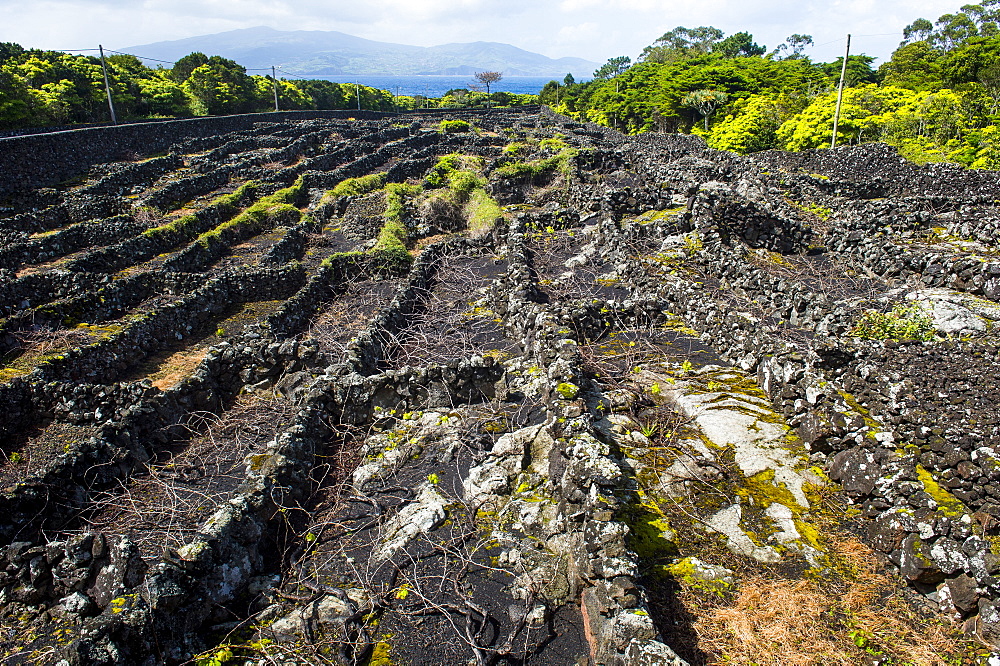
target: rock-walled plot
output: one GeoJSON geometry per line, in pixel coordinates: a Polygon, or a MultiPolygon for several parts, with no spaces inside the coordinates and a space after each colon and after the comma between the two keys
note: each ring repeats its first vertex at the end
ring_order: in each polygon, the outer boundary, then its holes
{"type": "MultiPolygon", "coordinates": [[[[470,132],[440,132],[446,114],[209,120],[151,127],[148,149],[166,154],[123,158],[105,145],[115,128],[71,135],[61,153],[52,136],[3,139],[0,148],[52,145],[51,179],[34,168],[5,176],[0,255],[0,650],[6,663],[642,664],[791,663],[808,652],[790,626],[810,628],[833,664],[909,659],[917,663],[977,663],[1000,643],[1000,412],[996,403],[998,288],[995,173],[910,165],[882,146],[744,157],[709,150],[694,136],[628,136],[530,109],[453,115],[471,122],[470,132]],[[774,602],[765,618],[752,609],[763,589],[774,602]]],[[[134,145],[143,129],[120,128],[122,144],[134,145]]]]}

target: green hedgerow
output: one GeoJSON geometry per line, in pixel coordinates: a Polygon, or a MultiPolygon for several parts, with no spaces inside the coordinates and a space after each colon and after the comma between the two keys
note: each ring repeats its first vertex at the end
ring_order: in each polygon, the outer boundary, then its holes
{"type": "Polygon", "coordinates": [[[386,200],[386,207],[385,216],[387,220],[401,221],[405,208],[405,200],[420,193],[422,188],[418,185],[410,185],[399,183],[391,183],[385,186],[386,200]]]}
{"type": "Polygon", "coordinates": [[[385,173],[377,173],[359,177],[346,179],[337,184],[334,188],[327,192],[327,197],[334,197],[366,194],[381,188],[384,184],[385,178],[385,173]]]}

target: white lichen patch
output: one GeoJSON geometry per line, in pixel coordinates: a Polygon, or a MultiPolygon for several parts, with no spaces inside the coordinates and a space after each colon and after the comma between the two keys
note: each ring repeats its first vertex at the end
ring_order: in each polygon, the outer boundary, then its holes
{"type": "MultiPolygon", "coordinates": [[[[823,485],[823,479],[810,470],[806,450],[754,380],[738,369],[707,366],[699,370],[688,367],[657,372],[646,370],[638,378],[654,401],[675,411],[684,422],[683,431],[671,444],[671,456],[647,467],[642,474],[646,491],[662,501],[691,503],[694,508],[700,507],[699,492],[717,496],[720,491],[729,496],[729,503],[713,510],[700,524],[724,536],[729,550],[765,563],[778,562],[786,552],[804,556],[812,566],[821,566],[822,554],[807,516],[811,504],[806,492],[808,485],[823,485]]],[[[618,434],[618,439],[627,449],[628,434],[618,434]]],[[[641,457],[632,450],[629,461],[641,457]]],[[[611,432],[625,429],[610,427],[611,432]]]]}
{"type": "Polygon", "coordinates": [[[420,534],[427,534],[441,525],[446,519],[448,501],[433,484],[426,482],[419,486],[415,501],[400,510],[385,526],[381,535],[381,543],[374,554],[375,560],[384,560],[393,556],[420,534]]]}
{"type": "Polygon", "coordinates": [[[808,471],[808,462],[801,453],[790,450],[788,443],[789,428],[759,389],[755,392],[747,388],[747,376],[736,370],[722,370],[713,366],[706,366],[689,380],[661,383],[659,398],[691,421],[713,447],[719,450],[730,449],[742,474],[749,478],[769,471],[773,472],[773,484],[784,488],[792,495],[800,510],[809,508],[809,502],[803,491],[803,484],[816,481],[808,471]]]}
{"type": "Polygon", "coordinates": [[[781,559],[781,554],[774,548],[770,546],[759,546],[748,536],[741,525],[742,517],[742,507],[738,504],[734,504],[720,511],[708,519],[705,524],[711,529],[727,537],[727,544],[733,552],[747,556],[763,563],[778,563],[781,559]]]}
{"type": "Polygon", "coordinates": [[[922,305],[928,313],[937,332],[946,335],[959,335],[965,333],[983,333],[992,329],[992,322],[1000,321],[1000,304],[948,288],[926,288],[906,293],[906,299],[922,305]]]}

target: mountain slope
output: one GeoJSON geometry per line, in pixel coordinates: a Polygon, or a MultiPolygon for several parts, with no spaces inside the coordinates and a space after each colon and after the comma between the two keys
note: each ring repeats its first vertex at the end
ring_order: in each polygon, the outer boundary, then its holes
{"type": "Polygon", "coordinates": [[[551,58],[506,44],[493,42],[454,43],[430,47],[421,47],[373,41],[334,31],[278,31],[264,26],[170,41],[126,47],[120,49],[147,58],[172,61],[194,51],[230,58],[251,69],[279,66],[288,73],[303,75],[375,75],[470,74],[476,71],[497,70],[509,76],[561,76],[568,72],[578,76],[589,76],[599,64],[578,58],[551,58]]]}

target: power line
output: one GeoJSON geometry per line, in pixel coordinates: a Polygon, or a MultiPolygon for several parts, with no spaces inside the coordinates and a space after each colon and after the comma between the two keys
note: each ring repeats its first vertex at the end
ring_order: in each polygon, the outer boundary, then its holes
{"type": "Polygon", "coordinates": [[[109,49],[107,51],[114,54],[131,56],[145,60],[166,64],[176,64],[175,62],[171,61],[158,60],[158,59],[141,56],[134,54],[116,51],[109,49]]]}
{"type": "Polygon", "coordinates": [[[304,80],[312,80],[307,77],[299,75],[286,72],[279,67],[278,66],[277,71],[287,76],[289,76],[304,80]]]}
{"type": "Polygon", "coordinates": [[[844,41],[844,38],[839,38],[834,40],[820,44],[816,45],[811,45],[806,48],[817,48],[828,45],[844,41]]]}
{"type": "MultiPolygon", "coordinates": [[[[159,63],[175,65],[177,61],[166,61],[130,53],[115,51],[108,49],[106,51],[114,54],[132,56],[141,59],[159,63]]],[[[272,68],[243,68],[247,71],[268,71],[272,68]]]]}

